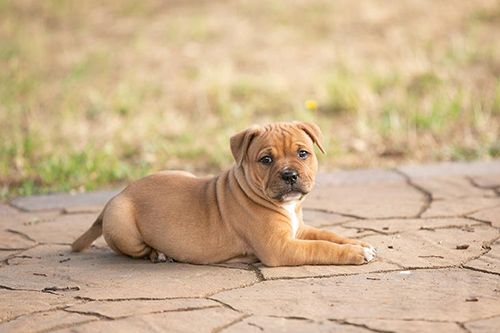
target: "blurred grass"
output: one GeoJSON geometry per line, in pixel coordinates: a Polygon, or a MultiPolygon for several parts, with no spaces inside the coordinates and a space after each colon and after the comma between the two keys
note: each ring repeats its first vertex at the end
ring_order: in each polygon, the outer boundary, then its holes
{"type": "Polygon", "coordinates": [[[397,165],[402,163],[499,158],[500,152],[500,4],[495,1],[458,2],[449,0],[430,3],[406,0],[400,2],[299,0],[284,3],[280,1],[117,1],[0,0],[0,198],[55,191],[83,191],[119,185],[157,170],[181,169],[204,174],[216,173],[232,164],[228,141],[231,135],[252,124],[276,121],[305,120],[317,122],[323,129],[328,155],[320,157],[322,169],[397,165]]]}

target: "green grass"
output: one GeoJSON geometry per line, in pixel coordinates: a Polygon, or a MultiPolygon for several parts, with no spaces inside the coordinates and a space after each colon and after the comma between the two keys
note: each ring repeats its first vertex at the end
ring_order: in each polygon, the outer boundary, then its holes
{"type": "Polygon", "coordinates": [[[0,0],[0,199],[56,191],[87,191],[120,185],[157,170],[182,169],[204,175],[216,173],[232,164],[228,143],[230,136],[251,124],[295,120],[314,121],[322,127],[328,156],[320,156],[321,169],[380,166],[389,167],[404,163],[500,158],[500,45],[499,6],[482,0],[472,2],[440,1],[431,5],[405,1],[392,3],[313,0],[307,2],[299,1],[284,5],[281,1],[206,2],[113,0],[105,2],[94,0],[84,2],[0,0]]]}

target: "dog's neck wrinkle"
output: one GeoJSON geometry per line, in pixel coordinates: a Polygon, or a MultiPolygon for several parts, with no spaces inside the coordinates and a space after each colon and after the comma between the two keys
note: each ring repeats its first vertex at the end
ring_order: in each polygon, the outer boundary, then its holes
{"type": "Polygon", "coordinates": [[[261,195],[250,186],[249,184],[242,166],[235,165],[231,170],[240,189],[255,203],[270,209],[276,210],[277,205],[271,202],[266,198],[261,195]]]}

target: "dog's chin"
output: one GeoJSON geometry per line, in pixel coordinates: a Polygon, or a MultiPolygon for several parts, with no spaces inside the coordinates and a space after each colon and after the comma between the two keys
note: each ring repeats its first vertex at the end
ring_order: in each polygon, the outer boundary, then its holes
{"type": "Polygon", "coordinates": [[[272,199],[282,202],[284,202],[297,201],[302,199],[309,193],[301,190],[288,190],[288,191],[280,193],[272,197],[272,199]]]}

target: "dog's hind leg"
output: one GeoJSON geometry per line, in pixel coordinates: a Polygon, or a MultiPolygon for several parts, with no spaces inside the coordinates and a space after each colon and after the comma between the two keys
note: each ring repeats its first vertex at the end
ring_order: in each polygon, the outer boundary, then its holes
{"type": "Polygon", "coordinates": [[[113,251],[136,258],[142,258],[151,254],[153,249],[145,243],[140,233],[136,223],[136,217],[133,204],[125,197],[117,196],[109,203],[103,217],[103,235],[107,243],[113,251]]]}

